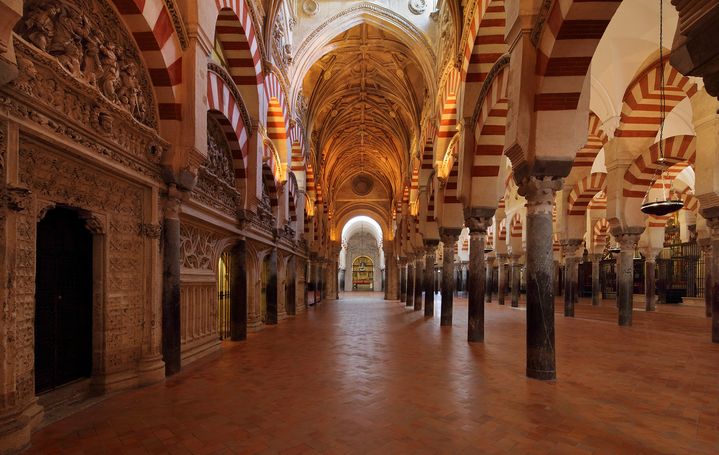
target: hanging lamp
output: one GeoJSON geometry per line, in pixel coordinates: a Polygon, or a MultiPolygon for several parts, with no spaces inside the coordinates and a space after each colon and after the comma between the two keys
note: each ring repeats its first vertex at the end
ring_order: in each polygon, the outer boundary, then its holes
{"type": "Polygon", "coordinates": [[[659,61],[660,91],[660,117],[659,140],[659,157],[656,163],[660,166],[655,172],[654,177],[646,192],[641,208],[642,212],[649,215],[661,216],[673,213],[683,208],[684,204],[682,200],[678,199],[670,199],[664,180],[664,169],[666,162],[664,155],[663,133],[666,116],[666,108],[664,70],[663,37],[663,5],[662,0],[659,0],[659,47],[660,57],[659,61]],[[649,201],[648,198],[651,190],[658,179],[662,193],[662,199],[658,199],[654,201],[649,201]],[[659,176],[657,180],[657,174],[661,170],[659,176]]]}

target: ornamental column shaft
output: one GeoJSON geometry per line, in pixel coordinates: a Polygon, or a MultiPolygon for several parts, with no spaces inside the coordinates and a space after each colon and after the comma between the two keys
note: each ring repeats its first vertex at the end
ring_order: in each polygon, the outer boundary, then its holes
{"type": "Polygon", "coordinates": [[[620,247],[620,252],[617,263],[617,292],[618,322],[620,326],[632,326],[633,297],[633,279],[634,257],[635,246],[644,228],[635,228],[622,231],[618,231],[615,235],[620,247]]]}
{"type": "Polygon", "coordinates": [[[498,254],[498,294],[497,292],[498,299],[498,305],[505,305],[505,292],[507,284],[507,274],[505,270],[505,265],[507,262],[508,255],[504,254],[498,254]]]}
{"type": "Polygon", "coordinates": [[[592,305],[597,306],[601,304],[602,297],[601,293],[600,276],[600,266],[601,254],[594,254],[590,256],[592,263],[592,305]]]}
{"type": "Polygon", "coordinates": [[[712,317],[712,292],[713,288],[712,263],[712,256],[711,239],[704,238],[699,240],[699,243],[704,254],[705,272],[704,292],[705,308],[705,317],[712,317]]]}
{"type": "Polygon", "coordinates": [[[519,262],[522,255],[516,254],[512,254],[510,258],[510,268],[511,292],[511,307],[519,307],[520,289],[520,266],[519,262]]]}
{"type": "Polygon", "coordinates": [[[486,282],[486,261],[484,249],[487,231],[487,227],[491,225],[494,209],[472,209],[465,212],[465,224],[469,229],[469,265],[468,288],[468,342],[484,342],[484,302],[486,282]]]}
{"type": "Polygon", "coordinates": [[[442,272],[441,295],[441,315],[440,326],[452,326],[453,296],[455,286],[454,267],[454,246],[458,239],[461,229],[446,228],[442,228],[440,233],[443,244],[443,257],[442,272]]]}
{"type": "Polygon", "coordinates": [[[437,248],[439,242],[436,240],[426,240],[424,241],[426,251],[424,277],[424,288],[425,293],[424,298],[424,315],[430,317],[434,315],[434,301],[435,281],[434,272],[436,248],[437,248]]]}
{"type": "MultiPolygon", "coordinates": [[[[719,277],[719,254],[714,254],[714,252],[719,252],[719,218],[711,218],[706,220],[711,232],[711,248],[712,252],[711,273],[712,277],[719,277]]],[[[712,342],[719,343],[719,279],[713,279],[711,297],[712,301],[712,305],[711,309],[712,313],[712,342]]]]}
{"type": "Polygon", "coordinates": [[[406,296],[407,281],[406,258],[400,258],[399,262],[400,288],[399,294],[401,302],[406,302],[407,294],[406,296]]]}
{"type": "Polygon", "coordinates": [[[487,257],[485,263],[486,261],[486,273],[485,286],[486,302],[491,304],[492,299],[493,277],[493,264],[496,258],[492,257],[487,257]]]}
{"type": "Polygon", "coordinates": [[[647,312],[656,311],[655,279],[655,258],[651,256],[647,256],[645,262],[645,309],[647,312]]]}
{"type": "Polygon", "coordinates": [[[564,308],[564,317],[574,317],[574,312],[575,306],[578,300],[578,267],[580,258],[579,253],[580,246],[582,241],[579,239],[570,239],[562,241],[562,246],[565,256],[565,285],[564,308]]]}
{"type": "Polygon", "coordinates": [[[553,281],[553,249],[552,210],[555,192],[563,185],[561,179],[531,177],[524,181],[519,190],[526,197],[527,219],[527,247],[526,256],[527,278],[527,333],[526,337],[527,349],[526,375],[531,378],[549,380],[556,379],[555,351],[554,308],[553,281]]]}
{"type": "Polygon", "coordinates": [[[414,310],[418,311],[422,309],[422,293],[423,289],[424,269],[424,259],[423,255],[418,254],[415,261],[415,283],[414,306],[414,310]]]}
{"type": "Polygon", "coordinates": [[[407,270],[407,278],[406,301],[406,307],[414,307],[414,289],[415,273],[414,260],[413,256],[408,257],[407,270]]]}

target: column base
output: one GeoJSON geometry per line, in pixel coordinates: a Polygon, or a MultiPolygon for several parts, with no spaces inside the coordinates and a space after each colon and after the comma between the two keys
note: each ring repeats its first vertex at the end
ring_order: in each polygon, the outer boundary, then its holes
{"type": "MultiPolygon", "coordinates": [[[[139,383],[138,379],[139,379],[137,372],[133,371],[124,371],[120,372],[107,374],[95,374],[92,376],[92,380],[90,388],[93,393],[102,394],[108,394],[113,392],[132,389],[137,387],[139,383]]],[[[162,374],[164,377],[165,373],[164,368],[165,364],[162,362],[163,369],[162,374]]]]}
{"type": "Polygon", "coordinates": [[[37,402],[37,398],[35,398],[23,409],[16,412],[10,412],[0,416],[0,455],[17,453],[27,448],[30,444],[32,431],[41,423],[44,413],[43,409],[37,402]]]}
{"type": "Polygon", "coordinates": [[[143,357],[140,361],[138,369],[138,381],[140,386],[145,386],[161,382],[165,380],[165,364],[160,354],[158,354],[153,356],[143,357]]]}
{"type": "Polygon", "coordinates": [[[542,380],[546,381],[551,380],[556,380],[556,370],[539,370],[527,368],[526,371],[526,376],[532,379],[542,380]]]}

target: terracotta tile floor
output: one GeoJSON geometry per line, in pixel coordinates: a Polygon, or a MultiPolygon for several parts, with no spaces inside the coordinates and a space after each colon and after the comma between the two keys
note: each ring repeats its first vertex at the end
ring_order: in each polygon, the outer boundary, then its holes
{"type": "Polygon", "coordinates": [[[360,453],[364,454],[483,453],[719,453],[719,346],[709,343],[709,321],[701,316],[702,308],[661,308],[653,315],[636,310],[634,328],[618,328],[612,301],[605,301],[599,309],[582,302],[573,320],[556,314],[558,379],[554,384],[525,379],[524,311],[487,304],[486,343],[469,345],[466,340],[466,301],[456,300],[454,326],[440,329],[438,317],[428,320],[399,303],[382,301],[379,294],[347,294],[343,300],[321,304],[303,315],[252,335],[246,342],[226,344],[221,355],[190,367],[165,383],[115,396],[36,432],[30,453],[142,454],[261,453],[360,453]]]}

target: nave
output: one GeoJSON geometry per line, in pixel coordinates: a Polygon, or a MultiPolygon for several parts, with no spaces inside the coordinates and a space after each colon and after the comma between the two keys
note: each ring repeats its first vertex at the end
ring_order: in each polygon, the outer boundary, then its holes
{"type": "MultiPolygon", "coordinates": [[[[616,326],[614,300],[604,300],[599,308],[582,298],[573,318],[556,317],[558,382],[533,381],[522,374],[525,359],[524,300],[518,309],[487,303],[485,343],[467,343],[467,299],[455,298],[454,325],[440,328],[438,316],[428,318],[397,301],[386,301],[381,294],[353,292],[318,305],[284,324],[250,334],[246,342],[225,342],[220,353],[195,364],[162,383],[107,398],[103,402],[39,430],[28,453],[49,454],[82,453],[241,453],[246,454],[339,453],[613,453],[715,453],[719,442],[719,386],[712,371],[719,360],[719,346],[700,343],[710,323],[698,307],[661,306],[650,314],[636,306],[632,328],[616,326]]],[[[435,315],[440,315],[440,296],[435,297],[435,315]]]]}

